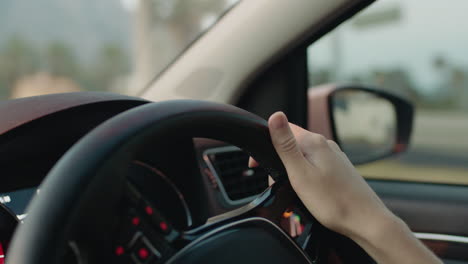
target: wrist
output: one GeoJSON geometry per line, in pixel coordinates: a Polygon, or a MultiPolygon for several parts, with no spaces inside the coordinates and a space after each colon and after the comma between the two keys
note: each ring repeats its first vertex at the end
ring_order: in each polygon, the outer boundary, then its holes
{"type": "Polygon", "coordinates": [[[441,264],[442,262],[414,236],[408,226],[398,217],[393,214],[388,209],[383,212],[375,216],[375,218],[367,222],[367,228],[361,230],[361,232],[349,237],[362,247],[377,263],[434,263],[441,264]]]}
{"type": "Polygon", "coordinates": [[[407,225],[398,217],[385,208],[385,209],[377,214],[371,219],[367,219],[358,233],[351,235],[350,238],[354,241],[379,263],[395,263],[404,248],[405,250],[404,244],[411,246],[415,241],[408,243],[408,241],[413,240],[413,236],[407,225]]]}
{"type": "Polygon", "coordinates": [[[361,222],[357,229],[350,233],[349,237],[357,243],[366,245],[373,245],[377,247],[381,243],[386,243],[383,241],[387,241],[389,236],[396,233],[406,233],[410,231],[406,224],[398,217],[391,212],[387,208],[383,208],[385,209],[380,210],[375,214],[362,221],[361,222]]]}

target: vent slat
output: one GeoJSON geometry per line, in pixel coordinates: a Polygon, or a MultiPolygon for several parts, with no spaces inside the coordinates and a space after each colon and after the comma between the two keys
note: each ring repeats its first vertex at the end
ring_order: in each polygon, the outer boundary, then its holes
{"type": "Polygon", "coordinates": [[[226,192],[227,195],[232,201],[239,200],[257,195],[264,191],[268,186],[268,174],[263,168],[248,168],[248,162],[249,156],[243,151],[236,149],[231,150],[215,151],[208,155],[208,157],[226,192]]]}

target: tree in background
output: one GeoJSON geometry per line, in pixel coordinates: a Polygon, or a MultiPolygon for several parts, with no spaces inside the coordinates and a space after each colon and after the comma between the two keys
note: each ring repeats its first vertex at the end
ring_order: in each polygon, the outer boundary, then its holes
{"type": "Polygon", "coordinates": [[[107,43],[102,46],[97,55],[95,60],[92,64],[92,72],[89,73],[92,84],[93,87],[88,87],[94,90],[112,90],[115,83],[119,78],[127,74],[130,70],[129,59],[127,54],[121,47],[116,44],[112,43],[107,43]]]}
{"type": "Polygon", "coordinates": [[[26,75],[35,73],[40,67],[39,55],[33,44],[27,40],[17,35],[12,35],[0,49],[0,98],[4,99],[8,97],[13,86],[18,79],[26,75]]]}
{"type": "Polygon", "coordinates": [[[403,97],[411,101],[417,101],[421,100],[421,97],[409,71],[403,68],[395,67],[396,68],[391,68],[375,69],[371,72],[370,77],[374,85],[381,89],[385,90],[403,97]]]}
{"type": "Polygon", "coordinates": [[[63,42],[55,41],[48,45],[45,51],[44,67],[43,67],[45,71],[55,76],[69,78],[79,83],[80,83],[82,78],[81,73],[81,68],[73,51],[70,46],[63,42]]]}
{"type": "Polygon", "coordinates": [[[129,72],[129,60],[125,51],[117,43],[105,43],[98,49],[92,61],[87,64],[88,66],[83,68],[72,49],[66,44],[62,42],[52,42],[47,48],[45,55],[46,71],[56,77],[67,78],[79,84],[84,90],[113,90],[113,86],[118,78],[121,77],[129,72]]]}
{"type": "MultiPolygon", "coordinates": [[[[33,64],[34,67],[29,66],[20,68],[26,68],[26,70],[17,71],[17,74],[8,74],[11,76],[7,87],[9,97],[15,98],[22,97],[54,93],[73,92],[80,91],[82,77],[79,63],[71,48],[65,43],[58,41],[54,41],[44,47],[36,48],[33,53],[23,47],[30,45],[30,50],[35,44],[26,42],[28,45],[23,44],[10,40],[14,48],[8,48],[20,54],[15,57],[21,58],[20,62],[25,65],[29,65],[33,64]],[[31,52],[35,55],[28,56],[31,52]]],[[[5,62],[11,66],[16,67],[10,60],[5,62]]]]}

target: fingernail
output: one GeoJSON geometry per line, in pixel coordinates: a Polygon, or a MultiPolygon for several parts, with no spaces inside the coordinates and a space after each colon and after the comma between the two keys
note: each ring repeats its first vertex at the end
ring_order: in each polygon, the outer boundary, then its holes
{"type": "Polygon", "coordinates": [[[273,129],[277,129],[282,128],[287,126],[288,122],[288,121],[284,113],[282,112],[276,112],[270,117],[269,121],[270,125],[273,129]]]}

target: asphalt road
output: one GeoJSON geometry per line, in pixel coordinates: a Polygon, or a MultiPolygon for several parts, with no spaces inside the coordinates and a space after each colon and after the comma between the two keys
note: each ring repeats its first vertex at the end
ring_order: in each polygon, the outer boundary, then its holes
{"type": "Polygon", "coordinates": [[[468,113],[426,112],[418,112],[415,120],[413,133],[410,149],[405,153],[393,158],[359,167],[361,174],[369,178],[431,182],[455,184],[464,184],[468,185],[468,113]]]}
{"type": "Polygon", "coordinates": [[[400,158],[404,162],[413,164],[456,167],[464,168],[468,168],[468,113],[426,112],[419,112],[416,116],[413,134],[411,141],[411,147],[408,153],[400,158]]]}

